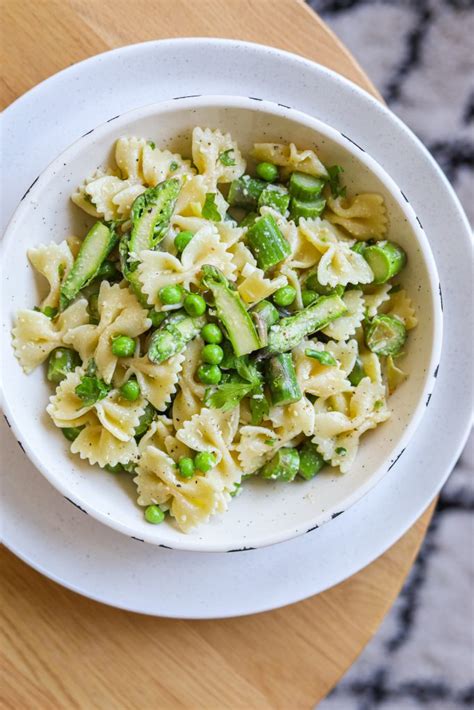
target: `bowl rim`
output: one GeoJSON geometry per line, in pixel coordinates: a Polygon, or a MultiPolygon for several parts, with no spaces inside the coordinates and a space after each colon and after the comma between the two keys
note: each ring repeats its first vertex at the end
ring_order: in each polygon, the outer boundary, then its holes
{"type": "Polygon", "coordinates": [[[19,444],[35,467],[63,496],[81,510],[107,526],[135,539],[172,549],[196,552],[230,552],[255,549],[286,541],[313,530],[341,514],[367,494],[395,464],[404,451],[416,430],[433,393],[441,355],[443,323],[441,287],[434,257],[421,223],[407,197],[380,164],[350,137],[317,118],[287,105],[259,98],[233,95],[186,95],[144,105],[114,116],[83,134],[58,155],[40,174],[26,191],[7,225],[0,247],[1,262],[13,238],[16,225],[28,211],[29,205],[25,199],[29,195],[32,199],[54,175],[56,166],[72,159],[97,138],[101,138],[114,129],[125,128],[130,122],[154,115],[172,113],[177,109],[196,109],[208,107],[245,109],[288,118],[305,126],[334,141],[362,162],[381,182],[397,203],[406,218],[419,246],[427,272],[431,295],[433,322],[433,334],[430,359],[426,369],[424,383],[406,429],[393,445],[391,451],[362,485],[349,494],[337,505],[316,516],[308,528],[308,523],[296,525],[245,541],[236,537],[235,546],[229,547],[229,543],[204,542],[198,537],[183,534],[171,547],[156,535],[148,535],[143,531],[129,526],[99,510],[51,474],[48,467],[29,444],[24,427],[16,418],[10,406],[0,377],[1,404],[8,424],[13,431],[19,444]]]}

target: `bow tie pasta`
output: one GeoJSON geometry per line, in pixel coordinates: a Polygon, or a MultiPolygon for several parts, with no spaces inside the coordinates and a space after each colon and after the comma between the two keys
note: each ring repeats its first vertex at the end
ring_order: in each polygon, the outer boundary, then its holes
{"type": "Polygon", "coordinates": [[[342,167],[324,163],[314,146],[298,147],[293,143],[255,143],[249,164],[231,135],[218,129],[197,127],[192,131],[190,151],[184,156],[143,137],[122,136],[115,142],[113,163],[100,167],[75,190],[71,199],[94,222],[86,235],[31,248],[27,256],[47,289],[37,308],[19,310],[13,329],[13,347],[19,363],[27,375],[47,360],[47,378],[54,390],[46,410],[53,424],[62,431],[72,453],[108,471],[132,475],[146,521],[155,525],[166,519],[186,534],[227,510],[233,498],[248,486],[245,478],[255,476],[283,483],[309,481],[326,468],[349,474],[357,455],[360,437],[390,418],[388,397],[408,378],[400,364],[410,330],[417,325],[416,307],[398,280],[408,258],[400,245],[389,239],[390,225],[382,196],[364,193],[348,195],[341,181],[342,167]]]}

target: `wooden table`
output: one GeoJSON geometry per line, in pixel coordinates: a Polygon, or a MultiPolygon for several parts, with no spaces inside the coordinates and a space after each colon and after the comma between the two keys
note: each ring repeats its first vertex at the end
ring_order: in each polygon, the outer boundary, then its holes
{"type": "MultiPolygon", "coordinates": [[[[3,706],[11,709],[100,708],[220,710],[226,708],[308,710],[327,694],[357,657],[376,630],[398,594],[422,542],[433,508],[433,504],[411,530],[381,558],[347,581],[322,594],[288,608],[239,619],[193,622],[139,616],[104,606],[66,590],[36,573],[4,549],[0,554],[4,584],[1,611],[2,647],[4,653],[3,706]]],[[[1,56],[5,75],[2,82],[1,103],[3,107],[43,79],[77,61],[118,46],[158,38],[184,36],[216,36],[256,41],[302,54],[337,71],[377,96],[376,90],[349,53],[316,15],[299,0],[88,0],[1,0],[2,20],[1,56]]]]}

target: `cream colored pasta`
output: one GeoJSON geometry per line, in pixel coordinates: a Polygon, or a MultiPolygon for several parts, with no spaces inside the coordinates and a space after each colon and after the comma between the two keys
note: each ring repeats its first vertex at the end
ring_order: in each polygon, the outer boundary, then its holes
{"type": "Polygon", "coordinates": [[[161,309],[162,305],[159,296],[160,289],[170,285],[180,285],[187,289],[193,284],[198,286],[200,272],[204,264],[218,266],[228,278],[233,279],[235,268],[232,262],[232,256],[220,240],[218,230],[210,223],[198,231],[192,240],[183,251],[180,259],[166,252],[152,251],[142,252],[140,264],[138,270],[144,293],[148,296],[148,302],[161,309]]]}
{"type": "Polygon", "coordinates": [[[94,357],[98,371],[107,383],[110,383],[114,374],[118,359],[112,352],[111,345],[113,338],[119,335],[124,335],[134,338],[148,330],[151,325],[147,312],[142,307],[135,296],[127,287],[123,287],[117,284],[110,286],[109,282],[103,281],[98,296],[98,310],[100,318],[98,325],[88,324],[75,328],[62,338],[65,344],[70,345],[77,351],[84,363],[94,357]]]}
{"type": "Polygon", "coordinates": [[[300,171],[306,173],[319,177],[326,177],[328,172],[313,150],[298,150],[293,142],[288,145],[273,143],[256,143],[253,148],[252,155],[256,160],[261,161],[270,162],[276,165],[292,170],[300,171]]]}
{"type": "Polygon", "coordinates": [[[363,239],[375,236],[381,238],[387,234],[388,221],[385,204],[381,195],[369,193],[363,193],[351,198],[338,197],[334,198],[329,196],[327,200],[328,208],[326,219],[332,223],[342,227],[353,236],[359,239],[363,239]]]}
{"type": "Polygon", "coordinates": [[[227,183],[237,178],[245,172],[246,163],[241,154],[236,143],[228,133],[224,134],[219,130],[204,129],[197,127],[193,129],[192,140],[192,153],[193,161],[200,173],[205,175],[211,184],[220,182],[227,183]]]}
{"type": "Polygon", "coordinates": [[[70,306],[56,319],[52,320],[41,312],[25,309],[18,312],[12,333],[13,337],[13,346],[16,356],[26,374],[31,372],[46,359],[54,349],[68,342],[69,337],[75,334],[90,319],[87,310],[87,303],[86,299],[80,299],[70,306]]]}

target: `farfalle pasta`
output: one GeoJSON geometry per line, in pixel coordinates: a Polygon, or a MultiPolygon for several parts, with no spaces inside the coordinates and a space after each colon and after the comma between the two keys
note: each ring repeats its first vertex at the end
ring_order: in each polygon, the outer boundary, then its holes
{"type": "Polygon", "coordinates": [[[52,424],[61,430],[72,453],[110,472],[131,474],[146,521],[154,525],[166,519],[186,534],[227,510],[250,476],[303,486],[326,468],[349,474],[357,455],[360,437],[390,418],[389,396],[408,376],[399,366],[399,357],[406,351],[410,330],[417,325],[416,309],[400,280],[407,256],[397,243],[388,239],[390,224],[382,196],[365,193],[346,195],[341,181],[342,167],[324,164],[314,146],[257,142],[250,153],[252,172],[247,172],[247,159],[230,133],[211,127],[196,127],[192,132],[190,153],[181,155],[147,137],[120,136],[114,145],[113,160],[86,178],[70,197],[92,223],[86,235],[31,248],[27,255],[47,292],[36,308],[19,310],[12,332],[15,355],[27,375],[47,360],[47,378],[54,390],[46,409],[52,424]]]}

